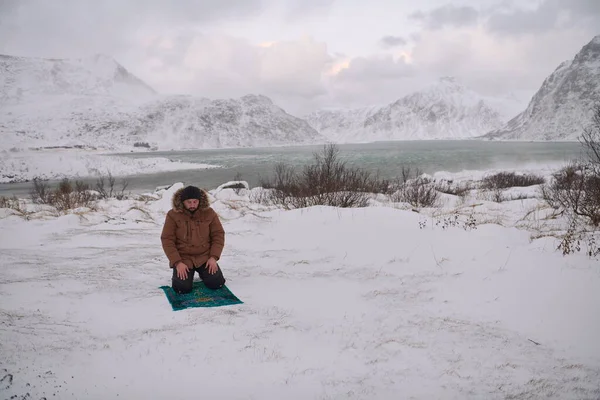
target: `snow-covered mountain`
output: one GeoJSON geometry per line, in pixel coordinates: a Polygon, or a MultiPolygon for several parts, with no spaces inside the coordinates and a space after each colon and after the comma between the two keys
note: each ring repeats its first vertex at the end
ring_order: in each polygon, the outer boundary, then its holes
{"type": "Polygon", "coordinates": [[[364,107],[366,108],[348,109],[323,109],[312,112],[304,117],[309,124],[319,132],[335,142],[350,142],[371,141],[368,137],[361,140],[365,135],[365,131],[364,126],[365,120],[378,111],[381,107],[364,107]]]}
{"type": "Polygon", "coordinates": [[[552,74],[545,79],[541,87],[533,97],[525,111],[519,114],[500,128],[487,133],[484,137],[491,139],[514,140],[576,140],[590,120],[593,103],[600,101],[600,34],[582,48],[573,59],[560,64],[552,74]]]}
{"type": "Polygon", "coordinates": [[[99,54],[88,58],[74,59],[50,59],[19,57],[0,55],[0,104],[11,104],[30,101],[44,96],[63,95],[112,96],[130,98],[138,98],[157,94],[153,89],[132,74],[110,57],[99,54]]]}
{"type": "Polygon", "coordinates": [[[290,115],[276,105],[268,97],[257,95],[247,95],[238,99],[220,100],[212,100],[187,96],[172,96],[160,98],[141,107],[134,120],[135,128],[129,131],[141,141],[144,137],[150,145],[160,148],[216,148],[251,147],[293,144],[308,144],[325,141],[325,139],[305,121],[290,115]]]}
{"type": "Polygon", "coordinates": [[[189,96],[161,95],[109,57],[99,55],[87,59],[63,60],[0,56],[0,134],[2,138],[0,149],[40,148],[53,146],[76,147],[91,147],[116,151],[129,150],[139,146],[162,150],[180,149],[261,146],[314,143],[326,141],[321,135],[303,120],[288,114],[264,96],[248,95],[238,99],[213,100],[189,96]]]}
{"type": "Polygon", "coordinates": [[[467,88],[452,77],[444,77],[421,90],[408,95],[388,105],[381,107],[350,110],[321,110],[306,116],[307,121],[321,133],[336,141],[343,142],[358,142],[382,140],[447,139],[468,138],[479,136],[493,129],[499,128],[508,118],[497,109],[490,106],[491,101],[467,88]]]}

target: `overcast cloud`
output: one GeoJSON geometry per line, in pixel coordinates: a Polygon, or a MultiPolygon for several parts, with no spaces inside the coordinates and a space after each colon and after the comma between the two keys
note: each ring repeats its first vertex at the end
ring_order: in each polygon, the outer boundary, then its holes
{"type": "Polygon", "coordinates": [[[265,94],[288,111],[300,115],[319,107],[362,106],[391,102],[441,76],[452,75],[484,95],[530,97],[559,63],[574,56],[580,48],[600,33],[600,0],[544,0],[540,1],[472,0],[423,0],[418,3],[394,0],[289,0],[180,0],[173,2],[162,0],[95,1],[87,0],[0,0],[0,54],[46,57],[80,57],[100,53],[108,54],[161,93],[183,93],[214,98],[238,97],[250,93],[265,94]]]}
{"type": "Polygon", "coordinates": [[[394,36],[389,35],[385,36],[381,39],[381,41],[382,45],[387,48],[393,47],[402,46],[407,44],[407,40],[402,37],[398,36],[394,36]]]}
{"type": "Polygon", "coordinates": [[[453,27],[471,26],[477,24],[479,13],[475,8],[466,6],[455,6],[451,4],[447,4],[428,12],[418,11],[409,15],[409,18],[422,22],[427,29],[437,30],[448,26],[453,27]]]}

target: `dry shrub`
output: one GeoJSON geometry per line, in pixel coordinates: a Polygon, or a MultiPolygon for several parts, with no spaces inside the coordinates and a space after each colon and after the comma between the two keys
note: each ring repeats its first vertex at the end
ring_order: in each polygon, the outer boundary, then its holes
{"type": "Polygon", "coordinates": [[[53,205],[59,212],[81,207],[90,207],[92,202],[95,200],[94,195],[91,194],[89,185],[80,181],[75,181],[74,185],[68,178],[64,178],[59,184],[58,188],[53,193],[52,200],[53,198],[53,205]]]}
{"type": "Polygon", "coordinates": [[[499,203],[503,202],[506,198],[504,196],[503,191],[501,188],[497,187],[490,190],[488,198],[489,200],[494,202],[499,203]]]}
{"type": "Polygon", "coordinates": [[[551,182],[542,186],[541,189],[543,199],[552,207],[556,209],[563,209],[576,216],[585,217],[594,226],[600,226],[600,175],[596,169],[592,165],[573,162],[555,173],[551,182]]]}
{"type": "Polygon", "coordinates": [[[43,181],[40,178],[36,177],[33,180],[33,187],[30,192],[30,196],[34,204],[50,204],[51,200],[51,190],[49,187],[48,183],[43,181]]]}
{"type": "Polygon", "coordinates": [[[501,172],[496,174],[485,177],[482,181],[481,188],[486,190],[503,189],[515,187],[525,187],[544,184],[546,180],[542,177],[530,174],[517,174],[513,172],[501,172]]]}
{"type": "Polygon", "coordinates": [[[274,176],[272,180],[266,179],[261,181],[260,185],[265,189],[270,189],[263,192],[261,202],[274,205],[281,205],[287,208],[301,208],[322,205],[345,208],[367,206],[369,200],[372,193],[387,193],[390,185],[389,181],[383,180],[367,171],[359,168],[352,168],[339,159],[339,150],[335,144],[324,145],[322,153],[314,153],[314,163],[304,167],[300,173],[296,172],[294,168],[284,163],[277,164],[274,169],[274,176]]]}
{"type": "Polygon", "coordinates": [[[399,177],[393,181],[380,178],[378,174],[373,174],[363,169],[349,167],[338,158],[339,151],[335,145],[326,145],[321,154],[315,154],[315,163],[304,167],[299,174],[293,167],[283,163],[277,164],[274,168],[274,176],[272,180],[261,180],[260,186],[265,189],[253,197],[260,203],[271,205],[281,205],[287,208],[300,208],[318,205],[325,205],[344,208],[351,207],[366,207],[372,194],[383,194],[390,195],[391,200],[395,202],[406,202],[415,207],[432,207],[437,205],[439,195],[433,182],[423,177],[421,172],[417,169],[415,173],[411,175],[411,169],[403,166],[399,177]]]}
{"type": "Polygon", "coordinates": [[[273,192],[276,190],[273,189],[255,188],[249,192],[249,199],[251,202],[269,206],[280,205],[280,202],[274,202],[277,197],[273,192]]]}
{"type": "Polygon", "coordinates": [[[72,209],[82,207],[91,207],[93,203],[96,199],[95,195],[91,193],[89,185],[81,181],[76,180],[74,183],[68,178],[64,178],[55,189],[51,189],[48,184],[35,178],[33,187],[30,193],[32,201],[36,204],[43,204],[52,206],[61,212],[72,209]]]}
{"type": "Polygon", "coordinates": [[[117,200],[121,200],[126,198],[125,189],[128,187],[129,183],[128,181],[122,180],[121,185],[121,189],[119,190],[116,189],[116,179],[111,175],[113,174],[109,171],[107,176],[102,175],[97,179],[95,189],[98,193],[98,198],[103,199],[116,198],[117,200]]]}
{"type": "Polygon", "coordinates": [[[436,184],[436,190],[439,192],[452,195],[461,197],[462,198],[466,197],[473,188],[472,182],[466,182],[454,184],[453,182],[449,182],[445,181],[446,182],[441,182],[436,184]]]}
{"type": "Polygon", "coordinates": [[[572,218],[566,233],[562,237],[557,249],[561,251],[563,255],[573,254],[583,250],[588,257],[593,258],[600,256],[600,243],[597,242],[597,231],[589,231],[582,229],[582,225],[577,222],[577,217],[572,218]]]}
{"type": "Polygon", "coordinates": [[[584,129],[580,142],[588,156],[586,160],[571,163],[554,174],[550,183],[542,186],[542,195],[545,201],[552,207],[562,212],[566,212],[569,219],[569,227],[566,233],[562,238],[559,248],[565,255],[580,251],[582,242],[587,245],[586,254],[591,257],[596,257],[600,255],[600,247],[596,240],[600,223],[600,102],[593,107],[590,125],[584,129]],[[591,232],[586,228],[587,224],[592,226],[591,232]]]}
{"type": "MultiPolygon", "coordinates": [[[[593,105],[592,112],[591,123],[585,128],[581,137],[580,141],[588,156],[588,162],[595,167],[600,168],[600,102],[593,105]]],[[[600,172],[596,169],[596,173],[600,172]]]]}
{"type": "Polygon", "coordinates": [[[392,195],[392,200],[396,202],[404,202],[408,203],[414,207],[434,207],[438,205],[439,197],[440,197],[439,193],[436,189],[435,185],[428,180],[420,177],[418,177],[402,184],[400,188],[392,195]]]}
{"type": "Polygon", "coordinates": [[[91,208],[94,202],[99,199],[115,198],[119,200],[126,198],[125,191],[129,183],[123,180],[120,191],[116,189],[116,180],[109,171],[107,176],[101,175],[97,180],[94,190],[85,182],[78,180],[72,181],[68,178],[63,178],[55,188],[51,188],[49,184],[37,177],[33,179],[33,186],[30,191],[30,197],[34,204],[39,204],[48,205],[54,207],[61,212],[81,207],[86,207],[91,208]]]}
{"type": "Polygon", "coordinates": [[[18,213],[23,213],[23,207],[20,201],[17,197],[18,196],[14,195],[11,197],[0,196],[0,208],[5,208],[14,210],[20,212],[18,213]]]}
{"type": "Polygon", "coordinates": [[[409,203],[412,207],[433,207],[437,206],[440,196],[435,184],[428,179],[422,176],[422,171],[418,169],[414,172],[414,177],[411,177],[411,168],[403,166],[401,172],[400,177],[396,180],[395,191],[391,196],[392,201],[409,203]]]}

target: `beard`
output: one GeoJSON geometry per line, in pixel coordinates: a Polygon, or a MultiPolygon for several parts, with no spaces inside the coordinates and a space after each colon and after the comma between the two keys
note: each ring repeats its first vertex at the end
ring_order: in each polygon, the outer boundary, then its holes
{"type": "Polygon", "coordinates": [[[192,212],[192,214],[196,212],[198,208],[196,207],[190,208],[186,207],[186,211],[187,209],[191,214],[192,212]]]}

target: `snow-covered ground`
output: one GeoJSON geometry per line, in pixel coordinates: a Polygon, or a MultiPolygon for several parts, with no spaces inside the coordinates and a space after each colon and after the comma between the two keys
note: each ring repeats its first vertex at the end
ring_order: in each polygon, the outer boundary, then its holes
{"type": "Polygon", "coordinates": [[[381,196],[374,198],[370,207],[355,209],[320,207],[288,211],[253,203],[259,188],[237,194],[231,189],[211,191],[213,206],[221,216],[226,232],[226,246],[220,263],[231,289],[245,304],[173,312],[159,286],[170,284],[170,271],[160,245],[160,233],[172,192],[182,186],[178,183],[167,190],[158,190],[141,200],[105,201],[95,211],[82,209],[60,217],[47,210],[23,216],[9,209],[0,210],[0,333],[0,381],[3,397],[29,398],[276,399],[600,399],[600,262],[581,253],[564,256],[557,250],[557,235],[566,225],[535,197],[537,187],[508,189],[505,194],[522,198],[495,204],[476,191],[463,199],[445,194],[446,206],[414,212],[408,205],[391,203],[381,196]]]}
{"type": "Polygon", "coordinates": [[[134,175],[141,173],[147,174],[179,170],[217,168],[214,165],[173,161],[162,157],[142,158],[136,159],[122,156],[108,155],[101,152],[69,149],[53,149],[51,150],[14,152],[6,151],[1,152],[0,165],[0,183],[19,182],[31,180],[35,177],[39,177],[43,179],[54,179],[106,175],[110,172],[114,176],[134,175]]]}

